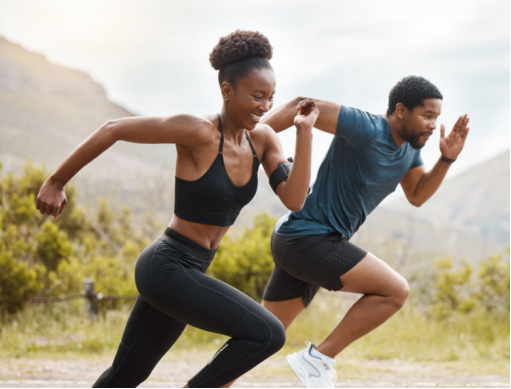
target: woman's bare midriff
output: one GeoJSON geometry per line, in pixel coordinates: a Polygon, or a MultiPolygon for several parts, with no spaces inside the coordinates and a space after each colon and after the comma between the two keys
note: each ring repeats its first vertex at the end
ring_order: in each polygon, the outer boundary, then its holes
{"type": "Polygon", "coordinates": [[[174,214],[172,219],[169,224],[169,228],[202,246],[208,249],[217,249],[225,233],[229,230],[229,226],[223,227],[194,223],[181,219],[174,214]]]}

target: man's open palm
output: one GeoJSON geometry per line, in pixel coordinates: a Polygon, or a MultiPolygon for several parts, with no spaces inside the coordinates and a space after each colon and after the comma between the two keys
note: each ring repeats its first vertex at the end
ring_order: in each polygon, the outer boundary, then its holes
{"type": "Polygon", "coordinates": [[[447,158],[455,160],[457,158],[464,146],[465,141],[469,132],[469,127],[467,127],[470,119],[469,119],[467,114],[466,114],[459,117],[452,130],[446,138],[445,135],[445,126],[442,124],[440,128],[440,150],[442,155],[447,158]]]}

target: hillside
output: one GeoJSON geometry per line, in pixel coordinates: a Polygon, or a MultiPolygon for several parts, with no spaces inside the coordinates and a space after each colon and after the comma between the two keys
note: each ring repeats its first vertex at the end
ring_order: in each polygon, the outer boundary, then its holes
{"type": "MultiPolygon", "coordinates": [[[[42,55],[31,52],[18,45],[0,37],[0,160],[5,171],[20,171],[24,162],[30,157],[37,164],[44,164],[52,171],[64,157],[91,133],[107,120],[121,117],[132,116],[130,112],[108,100],[105,90],[86,73],[53,64],[42,55]]],[[[168,223],[173,212],[173,194],[176,153],[174,145],[147,145],[118,143],[82,170],[72,182],[77,183],[84,202],[94,202],[97,197],[107,198],[114,208],[127,204],[136,214],[152,208],[155,216],[162,223],[168,223]]],[[[269,186],[263,169],[259,172],[260,188],[256,197],[250,206],[241,213],[239,224],[249,224],[254,214],[267,210],[278,216],[284,212],[269,186]]]]}
{"type": "MultiPolygon", "coordinates": [[[[107,120],[132,115],[130,112],[108,100],[105,90],[86,73],[53,64],[43,56],[29,51],[0,37],[0,158],[5,170],[20,171],[24,161],[30,158],[37,164],[46,163],[47,168],[53,170],[66,155],[92,132],[107,120]]],[[[509,150],[508,152],[444,182],[433,198],[420,208],[414,208],[404,199],[380,206],[371,215],[354,238],[354,242],[390,261],[406,262],[413,258],[442,255],[471,256],[478,260],[488,253],[503,249],[509,242],[509,150]]],[[[155,218],[166,225],[172,214],[176,151],[173,145],[141,145],[118,143],[90,164],[72,181],[77,183],[84,202],[94,202],[97,197],[106,197],[115,209],[124,204],[138,214],[153,208],[155,218]]],[[[259,189],[255,198],[243,211],[234,229],[239,230],[250,223],[255,214],[266,211],[278,218],[287,212],[269,186],[264,170],[259,170],[259,189]]]]}
{"type": "Polygon", "coordinates": [[[478,261],[490,254],[503,250],[509,245],[510,199],[510,152],[506,152],[459,175],[444,181],[439,189],[431,199],[419,208],[414,207],[404,198],[380,206],[369,216],[366,222],[355,236],[353,241],[373,251],[380,252],[393,251],[388,255],[404,262],[425,257],[435,257],[449,255],[459,258],[464,256],[473,261],[478,261]]]}
{"type": "Polygon", "coordinates": [[[403,212],[412,217],[423,220],[438,228],[445,226],[493,240],[509,240],[510,226],[510,150],[457,176],[445,181],[435,195],[425,204],[419,208],[409,207],[405,200],[398,200],[388,204],[386,208],[393,211],[403,212]]]}

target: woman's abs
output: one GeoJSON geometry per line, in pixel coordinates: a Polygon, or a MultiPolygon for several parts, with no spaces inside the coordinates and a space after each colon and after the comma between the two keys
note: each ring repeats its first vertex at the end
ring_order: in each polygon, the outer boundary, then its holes
{"type": "Polygon", "coordinates": [[[201,224],[191,222],[181,219],[174,214],[173,217],[168,227],[198,244],[204,248],[212,250],[217,249],[224,235],[229,229],[229,227],[223,227],[201,224]]]}

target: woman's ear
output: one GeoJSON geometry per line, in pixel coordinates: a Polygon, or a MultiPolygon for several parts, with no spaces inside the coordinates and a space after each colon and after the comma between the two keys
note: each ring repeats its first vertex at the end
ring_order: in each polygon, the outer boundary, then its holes
{"type": "Polygon", "coordinates": [[[233,88],[232,87],[228,82],[223,82],[221,85],[221,91],[223,98],[226,103],[227,100],[228,102],[231,97],[233,88]]]}

